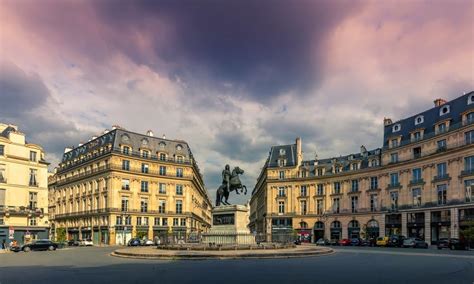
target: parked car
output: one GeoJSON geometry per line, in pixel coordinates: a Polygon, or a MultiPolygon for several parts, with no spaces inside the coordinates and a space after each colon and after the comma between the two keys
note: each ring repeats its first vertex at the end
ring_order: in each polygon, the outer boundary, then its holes
{"type": "Polygon", "coordinates": [[[90,239],[87,239],[83,240],[79,240],[78,242],[80,247],[81,246],[93,246],[93,241],[90,239]]]}
{"type": "Polygon", "coordinates": [[[354,238],[350,239],[350,245],[353,246],[360,246],[362,242],[362,240],[358,238],[354,238]]]}
{"type": "Polygon", "coordinates": [[[428,244],[423,240],[419,238],[408,238],[403,241],[403,247],[420,248],[428,248],[428,244]]]}
{"type": "Polygon", "coordinates": [[[30,243],[26,244],[25,244],[19,248],[19,251],[29,252],[30,251],[39,251],[43,250],[43,251],[47,250],[52,251],[57,249],[58,245],[58,244],[46,239],[38,239],[40,240],[35,240],[30,243]]]}
{"type": "Polygon", "coordinates": [[[321,239],[317,240],[316,245],[321,246],[329,245],[330,243],[330,241],[326,239],[320,238],[321,239]]]}
{"type": "Polygon", "coordinates": [[[79,246],[79,241],[77,240],[70,240],[67,242],[68,246],[79,246]]]}
{"type": "Polygon", "coordinates": [[[141,241],[141,245],[144,246],[153,246],[154,244],[155,243],[151,240],[149,239],[145,239],[141,241]]]}
{"type": "Polygon", "coordinates": [[[389,237],[378,237],[376,241],[376,246],[388,246],[389,241],[389,237]]]}
{"type": "Polygon", "coordinates": [[[339,245],[344,246],[349,246],[351,244],[351,240],[347,239],[343,239],[339,241],[339,245]]]}
{"type": "Polygon", "coordinates": [[[455,238],[442,238],[438,240],[437,244],[437,248],[439,249],[448,248],[452,250],[467,250],[469,247],[468,243],[462,240],[455,238]]]}
{"type": "Polygon", "coordinates": [[[391,235],[389,238],[388,246],[395,247],[402,247],[403,245],[403,241],[407,238],[401,235],[391,235]]]}
{"type": "Polygon", "coordinates": [[[141,242],[139,238],[133,238],[129,240],[127,244],[129,246],[140,246],[141,244],[141,242]]]}
{"type": "Polygon", "coordinates": [[[300,239],[296,239],[294,242],[295,245],[301,245],[301,240],[300,239]]]}
{"type": "Polygon", "coordinates": [[[330,241],[330,245],[337,246],[339,245],[339,240],[337,239],[331,239],[330,241]]]}

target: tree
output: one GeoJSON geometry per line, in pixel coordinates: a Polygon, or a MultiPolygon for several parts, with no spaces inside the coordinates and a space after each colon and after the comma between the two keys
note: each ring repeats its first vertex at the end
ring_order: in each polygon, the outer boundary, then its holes
{"type": "Polygon", "coordinates": [[[146,235],[147,237],[147,232],[141,231],[137,231],[136,236],[136,238],[143,239],[146,235]]]}
{"type": "Polygon", "coordinates": [[[470,245],[473,241],[474,243],[474,221],[469,221],[467,224],[467,228],[463,230],[461,230],[461,234],[470,245]]]}
{"type": "Polygon", "coordinates": [[[62,243],[66,241],[66,232],[65,228],[57,228],[56,231],[56,242],[62,243]]]}

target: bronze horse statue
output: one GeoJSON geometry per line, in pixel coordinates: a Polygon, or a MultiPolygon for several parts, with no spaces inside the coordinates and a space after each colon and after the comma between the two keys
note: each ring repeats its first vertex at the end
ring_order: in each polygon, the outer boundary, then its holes
{"type": "Polygon", "coordinates": [[[228,201],[229,193],[235,190],[236,194],[240,194],[241,193],[247,194],[247,190],[246,186],[242,184],[238,176],[244,174],[244,170],[240,169],[239,167],[235,167],[232,171],[229,183],[229,190],[226,188],[228,188],[226,184],[222,184],[218,189],[216,195],[216,206],[220,206],[221,204],[226,205],[231,205],[228,201]],[[240,189],[240,193],[239,192],[240,189]]]}

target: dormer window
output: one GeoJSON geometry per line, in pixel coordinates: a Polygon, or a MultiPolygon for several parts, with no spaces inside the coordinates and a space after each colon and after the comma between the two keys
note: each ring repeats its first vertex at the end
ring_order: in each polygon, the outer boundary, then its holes
{"type": "Polygon", "coordinates": [[[370,167],[374,167],[378,166],[378,159],[374,159],[370,161],[370,167]]]}
{"type": "Polygon", "coordinates": [[[280,155],[285,155],[286,153],[285,149],[280,149],[279,152],[280,155]]]}
{"type": "Polygon", "coordinates": [[[421,115],[420,115],[416,117],[415,120],[415,125],[418,125],[423,123],[424,121],[424,117],[421,115]]]}
{"type": "Polygon", "coordinates": [[[392,148],[397,147],[399,146],[398,139],[392,139],[391,142],[391,146],[392,148]]]}
{"type": "Polygon", "coordinates": [[[143,150],[142,153],[142,157],[144,158],[148,158],[149,156],[149,151],[143,150]]]}
{"type": "Polygon", "coordinates": [[[445,105],[441,107],[439,111],[439,115],[442,116],[448,114],[450,111],[450,107],[449,105],[445,105]]]}
{"type": "Polygon", "coordinates": [[[147,146],[148,145],[148,141],[145,137],[144,139],[142,139],[141,143],[142,141],[142,145],[147,146]]]}
{"type": "Polygon", "coordinates": [[[286,166],[286,160],[284,159],[279,159],[278,162],[279,166],[282,167],[286,166]]]}
{"type": "Polygon", "coordinates": [[[183,147],[182,146],[182,145],[179,144],[176,146],[176,150],[180,151],[180,149],[181,151],[183,147]]]}
{"type": "Polygon", "coordinates": [[[124,146],[122,150],[123,154],[129,155],[130,153],[130,147],[126,146],[124,146]]]}
{"type": "Polygon", "coordinates": [[[439,133],[443,133],[447,130],[447,126],[445,122],[443,123],[438,124],[437,132],[439,133]]]}
{"type": "Polygon", "coordinates": [[[421,140],[421,132],[419,131],[415,132],[411,135],[413,135],[412,137],[413,141],[416,141],[421,140]]]}
{"type": "Polygon", "coordinates": [[[165,148],[166,144],[165,142],[160,142],[159,145],[160,148],[165,148]]]}
{"type": "Polygon", "coordinates": [[[468,105],[473,104],[474,104],[474,94],[471,94],[468,98],[468,104],[467,102],[468,105]]]}
{"type": "Polygon", "coordinates": [[[318,168],[320,169],[317,169],[317,172],[318,176],[322,176],[324,173],[322,168],[318,168]]]}
{"type": "Polygon", "coordinates": [[[351,166],[352,170],[358,170],[358,163],[353,163],[351,166]]]}
{"type": "Polygon", "coordinates": [[[395,124],[394,126],[393,124],[392,131],[393,132],[397,132],[401,130],[401,125],[399,124],[395,124]]]}

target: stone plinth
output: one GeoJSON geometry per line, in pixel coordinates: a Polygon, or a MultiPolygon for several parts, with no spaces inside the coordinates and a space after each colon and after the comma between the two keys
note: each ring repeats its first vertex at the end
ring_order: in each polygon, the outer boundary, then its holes
{"type": "Polygon", "coordinates": [[[255,244],[255,237],[250,232],[248,228],[249,218],[249,209],[247,206],[239,205],[226,205],[222,206],[216,207],[212,210],[212,226],[210,232],[203,234],[203,243],[222,244],[255,244]]]}

